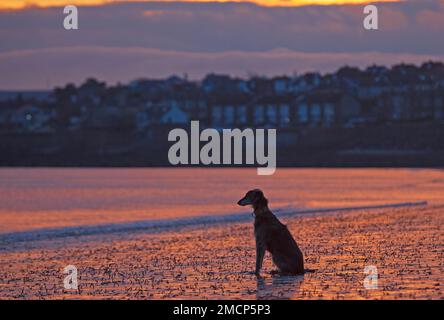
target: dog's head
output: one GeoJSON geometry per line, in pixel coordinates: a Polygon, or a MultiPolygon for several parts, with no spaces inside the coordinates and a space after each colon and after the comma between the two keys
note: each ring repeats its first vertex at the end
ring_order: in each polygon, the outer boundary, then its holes
{"type": "Polygon", "coordinates": [[[263,192],[259,189],[254,189],[249,191],[248,191],[245,196],[241,199],[239,200],[237,204],[241,206],[251,205],[255,208],[257,208],[262,206],[266,207],[268,202],[267,200],[264,196],[263,192]]]}

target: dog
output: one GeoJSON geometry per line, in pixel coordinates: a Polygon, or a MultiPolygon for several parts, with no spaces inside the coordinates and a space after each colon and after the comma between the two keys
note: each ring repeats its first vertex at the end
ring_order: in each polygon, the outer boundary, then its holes
{"type": "Polygon", "coordinates": [[[238,201],[238,205],[243,206],[251,205],[254,210],[254,232],[256,244],[256,264],[255,273],[258,278],[260,274],[264,257],[266,251],[270,252],[272,256],[272,260],[278,269],[278,271],[272,273],[279,273],[283,275],[299,275],[304,273],[304,260],[303,255],[296,242],[286,226],[280,222],[276,216],[272,213],[268,207],[268,201],[265,197],[262,191],[258,189],[254,189],[247,192],[243,198],[238,201]]]}

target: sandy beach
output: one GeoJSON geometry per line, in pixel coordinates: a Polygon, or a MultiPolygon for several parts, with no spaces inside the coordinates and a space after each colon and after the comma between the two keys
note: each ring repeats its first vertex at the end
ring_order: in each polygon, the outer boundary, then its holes
{"type": "Polygon", "coordinates": [[[253,185],[257,178],[251,171],[152,171],[44,171],[45,185],[39,182],[42,172],[20,172],[2,171],[0,187],[8,196],[0,200],[0,299],[444,299],[444,172],[437,170],[350,170],[293,169],[280,171],[275,178],[262,181],[270,195],[271,207],[288,227],[305,255],[305,268],[311,271],[302,276],[294,277],[271,275],[272,265],[270,255],[266,255],[261,279],[253,275],[255,259],[252,215],[242,207],[235,215],[218,215],[218,211],[229,213],[248,185],[253,185]],[[78,290],[64,289],[64,268],[70,264],[78,268],[78,290]],[[376,266],[378,274],[377,288],[366,289],[364,285],[367,275],[363,270],[368,266],[376,266]],[[171,222],[167,228],[155,221],[163,214],[180,218],[171,222]],[[202,183],[192,184],[187,188],[177,187],[177,179],[191,181],[192,177],[202,183]],[[150,190],[149,176],[157,181],[165,181],[162,190],[155,183],[150,190]],[[189,219],[187,208],[192,216],[201,211],[212,214],[189,219]],[[322,210],[331,207],[356,207],[351,210],[322,210]],[[24,189],[23,185],[40,185],[39,189],[24,189]],[[383,205],[401,202],[400,206],[383,205]],[[295,204],[286,207],[293,199],[295,204]]]}
{"type": "Polygon", "coordinates": [[[186,228],[180,231],[154,234],[115,235],[106,239],[89,238],[80,243],[71,238],[51,243],[50,250],[44,242],[29,251],[19,247],[2,253],[0,299],[226,299],[444,299],[444,206],[419,207],[319,214],[283,219],[297,239],[306,257],[306,267],[315,271],[298,277],[281,277],[268,274],[272,267],[270,257],[266,257],[262,279],[250,274],[254,265],[254,246],[251,223],[226,224],[205,228],[186,228]],[[65,290],[62,285],[64,276],[62,269],[69,264],[77,266],[79,274],[79,289],[75,291],[65,290]],[[379,274],[378,289],[366,290],[363,285],[365,276],[364,267],[368,265],[376,266],[379,274]]]}

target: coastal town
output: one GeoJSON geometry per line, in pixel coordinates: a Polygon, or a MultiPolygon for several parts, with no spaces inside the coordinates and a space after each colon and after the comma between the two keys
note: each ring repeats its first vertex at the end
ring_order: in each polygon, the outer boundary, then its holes
{"type": "Polygon", "coordinates": [[[368,138],[374,137],[380,145],[368,146],[353,145],[342,147],[341,152],[354,152],[363,149],[419,152],[418,149],[441,149],[441,139],[433,140],[427,135],[439,134],[444,120],[444,64],[440,62],[426,62],[419,66],[404,64],[388,67],[372,65],[364,69],[346,66],[330,74],[310,73],[288,76],[269,77],[253,75],[246,79],[211,73],[199,81],[189,80],[187,76],[174,76],[164,79],[138,79],[126,84],[110,85],[92,78],[79,85],[69,84],[50,91],[0,92],[0,138],[2,142],[3,164],[8,164],[7,158],[15,160],[23,155],[53,156],[53,160],[62,157],[61,164],[68,165],[76,157],[64,158],[68,154],[89,153],[98,157],[108,156],[127,157],[141,165],[146,163],[146,155],[137,160],[138,150],[158,150],[162,140],[167,144],[167,132],[173,128],[188,127],[191,120],[199,120],[202,128],[276,128],[278,133],[278,147],[296,148],[310,144],[310,148],[325,149],[322,144],[316,145],[316,141],[336,138],[340,140],[340,135],[359,132],[368,138]],[[388,130],[384,138],[377,136],[382,128],[388,130]],[[396,139],[391,145],[382,145],[391,139],[396,139]],[[423,146],[424,136],[430,145],[423,146]],[[409,133],[415,136],[413,140],[406,137],[409,133]],[[420,130],[422,136],[418,137],[415,130],[420,130]]]}

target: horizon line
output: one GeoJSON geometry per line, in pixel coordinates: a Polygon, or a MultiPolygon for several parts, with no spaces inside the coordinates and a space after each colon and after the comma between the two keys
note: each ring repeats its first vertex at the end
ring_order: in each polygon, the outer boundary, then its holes
{"type": "Polygon", "coordinates": [[[427,63],[439,63],[444,64],[444,61],[431,59],[427,59],[419,63],[412,63],[401,61],[390,65],[388,64],[383,64],[371,63],[363,67],[356,65],[343,64],[334,71],[330,72],[314,71],[308,71],[292,75],[288,73],[284,73],[272,75],[267,75],[253,72],[250,76],[244,77],[231,74],[228,72],[208,72],[203,76],[196,78],[184,78],[187,72],[180,74],[180,72],[174,73],[161,77],[152,77],[146,76],[136,77],[131,80],[124,82],[111,83],[96,76],[86,76],[82,82],[78,85],[71,81],[66,82],[64,85],[59,86],[57,85],[50,88],[39,88],[17,89],[8,89],[0,88],[0,93],[4,93],[13,92],[17,93],[26,92],[51,92],[58,88],[62,88],[70,84],[76,85],[76,87],[84,83],[90,79],[105,83],[108,86],[115,86],[119,84],[125,86],[134,81],[145,80],[166,80],[175,76],[190,82],[202,82],[208,75],[228,76],[234,79],[247,80],[257,77],[260,78],[264,78],[269,80],[280,77],[297,77],[313,73],[323,76],[337,73],[341,69],[346,67],[351,68],[356,68],[361,71],[365,71],[367,68],[375,66],[378,67],[385,67],[390,69],[396,66],[407,65],[412,65],[418,68],[427,63]]]}

